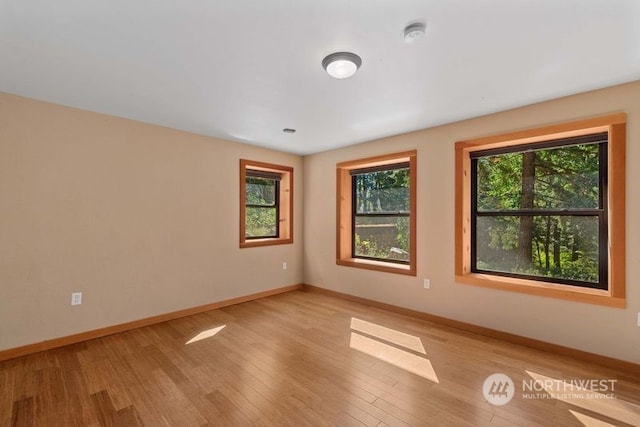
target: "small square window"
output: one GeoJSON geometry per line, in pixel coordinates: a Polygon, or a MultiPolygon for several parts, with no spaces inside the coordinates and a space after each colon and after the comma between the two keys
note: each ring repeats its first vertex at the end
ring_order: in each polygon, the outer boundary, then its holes
{"type": "Polygon", "coordinates": [[[279,227],[278,227],[280,215],[279,196],[279,191],[281,176],[280,174],[266,173],[259,171],[247,169],[245,181],[245,239],[279,238],[279,227]]]}
{"type": "Polygon", "coordinates": [[[292,223],[293,207],[293,168],[242,159],[240,163],[240,247],[264,246],[269,245],[293,243],[292,223]]]}

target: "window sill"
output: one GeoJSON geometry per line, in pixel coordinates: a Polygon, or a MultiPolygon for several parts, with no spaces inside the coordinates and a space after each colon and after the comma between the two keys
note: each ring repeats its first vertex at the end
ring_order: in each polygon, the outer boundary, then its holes
{"type": "Polygon", "coordinates": [[[364,259],[356,258],[347,258],[345,259],[337,259],[336,262],[337,265],[353,267],[365,269],[385,272],[405,275],[416,276],[416,271],[409,265],[400,264],[388,262],[364,259]]]}
{"type": "Polygon", "coordinates": [[[585,303],[601,305],[618,308],[625,308],[626,304],[625,298],[613,296],[610,291],[543,282],[532,280],[496,276],[487,274],[470,273],[468,274],[455,276],[456,282],[466,284],[524,293],[541,296],[550,297],[585,303]]]}
{"type": "Polygon", "coordinates": [[[265,238],[263,239],[258,239],[246,240],[240,243],[240,248],[257,247],[277,245],[285,244],[289,244],[293,243],[293,238],[265,238]]]}

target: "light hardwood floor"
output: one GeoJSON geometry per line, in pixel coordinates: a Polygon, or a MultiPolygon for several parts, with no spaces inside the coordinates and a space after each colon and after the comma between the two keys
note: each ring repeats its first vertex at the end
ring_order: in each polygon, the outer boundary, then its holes
{"type": "Polygon", "coordinates": [[[0,426],[36,425],[41,426],[207,426],[326,426],[463,426],[640,425],[640,379],[626,373],[511,344],[318,293],[294,291],[0,363],[0,426]],[[556,400],[543,390],[536,399],[523,397],[522,383],[533,379],[543,380],[539,384],[567,387],[570,381],[584,379],[615,380],[612,400],[573,388],[556,400]],[[487,402],[481,389],[486,378],[493,373],[506,373],[515,383],[515,397],[502,407],[487,402]],[[566,399],[583,393],[584,399],[566,399]]]}

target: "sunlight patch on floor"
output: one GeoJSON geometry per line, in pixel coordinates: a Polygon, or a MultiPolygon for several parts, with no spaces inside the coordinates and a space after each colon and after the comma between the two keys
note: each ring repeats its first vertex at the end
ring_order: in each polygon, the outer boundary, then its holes
{"type": "Polygon", "coordinates": [[[426,354],[425,350],[419,337],[411,335],[392,329],[356,318],[351,318],[351,329],[392,343],[423,354],[426,354]]]}
{"type": "Polygon", "coordinates": [[[356,318],[351,318],[351,325],[350,348],[366,354],[431,381],[438,383],[438,378],[429,359],[414,353],[426,354],[425,350],[419,337],[414,336],[379,325],[356,318]],[[403,350],[400,346],[412,351],[403,350]],[[368,336],[362,335],[361,333],[367,334],[368,336]]]}
{"type": "Polygon", "coordinates": [[[186,345],[199,341],[209,338],[214,336],[224,328],[227,326],[223,325],[218,327],[206,330],[201,332],[195,336],[185,343],[185,345],[186,345]]]}
{"type": "MultiPolygon", "coordinates": [[[[600,414],[615,420],[633,425],[640,425],[640,406],[635,404],[614,398],[608,398],[604,394],[581,387],[575,386],[574,384],[530,371],[525,371],[528,375],[543,387],[545,392],[553,398],[586,410],[600,414]]],[[[575,417],[574,411],[571,411],[575,417]]],[[[605,423],[600,425],[609,425],[605,423]]]]}
{"type": "Polygon", "coordinates": [[[583,425],[586,427],[615,427],[615,425],[606,422],[592,417],[573,410],[568,411],[583,425]]]}

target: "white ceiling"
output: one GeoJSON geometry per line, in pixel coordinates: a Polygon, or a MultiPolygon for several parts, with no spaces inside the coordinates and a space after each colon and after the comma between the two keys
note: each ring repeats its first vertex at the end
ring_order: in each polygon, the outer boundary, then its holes
{"type": "Polygon", "coordinates": [[[0,90],[20,95],[236,141],[246,142],[300,154],[307,154],[516,107],[566,95],[640,79],[640,0],[49,0],[0,0],[0,90]],[[324,56],[335,51],[352,51],[362,57],[363,65],[354,77],[342,81],[329,77],[320,66],[324,56]],[[427,36],[414,44],[403,43],[402,28],[417,19],[427,23],[427,36]],[[296,134],[283,133],[282,128],[295,128],[296,134]]]}

